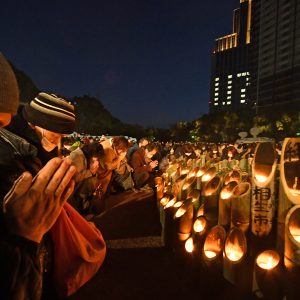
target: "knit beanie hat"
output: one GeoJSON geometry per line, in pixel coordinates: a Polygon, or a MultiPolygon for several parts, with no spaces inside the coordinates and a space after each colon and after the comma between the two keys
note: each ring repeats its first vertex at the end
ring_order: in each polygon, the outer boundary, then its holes
{"type": "Polygon", "coordinates": [[[0,55],[0,113],[10,113],[14,116],[17,112],[19,104],[19,90],[16,78],[13,71],[11,67],[1,52],[0,55]]]}
{"type": "Polygon", "coordinates": [[[48,94],[41,91],[30,103],[26,104],[22,112],[23,116],[27,122],[53,132],[65,134],[69,134],[74,132],[75,125],[75,121],[74,106],[70,104],[64,99],[60,98],[53,94],[48,94]]]}

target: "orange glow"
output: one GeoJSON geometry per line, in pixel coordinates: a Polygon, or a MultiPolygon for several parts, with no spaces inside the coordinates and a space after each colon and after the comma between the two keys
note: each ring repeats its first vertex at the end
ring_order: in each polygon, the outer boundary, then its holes
{"type": "Polygon", "coordinates": [[[204,251],[206,257],[209,258],[213,258],[217,256],[217,253],[213,251],[205,250],[207,251],[204,251]]]}
{"type": "Polygon", "coordinates": [[[242,258],[243,254],[243,252],[241,248],[237,245],[231,243],[227,245],[226,244],[225,251],[226,255],[229,260],[234,262],[238,261],[242,258]]]}
{"type": "Polygon", "coordinates": [[[205,219],[201,218],[197,218],[199,219],[196,219],[193,226],[193,230],[198,233],[203,232],[205,228],[206,224],[205,219]]]}
{"type": "Polygon", "coordinates": [[[185,243],[185,248],[188,253],[192,253],[194,249],[193,240],[191,236],[185,243]]]}
{"type": "Polygon", "coordinates": [[[280,258],[277,252],[270,250],[268,250],[263,252],[257,257],[256,262],[259,267],[266,270],[270,270],[274,268],[279,264],[280,258]]]}
{"type": "Polygon", "coordinates": [[[169,202],[169,197],[163,197],[160,201],[161,205],[164,206],[169,202]]]}
{"type": "Polygon", "coordinates": [[[210,180],[211,179],[211,175],[209,174],[204,174],[202,177],[202,181],[205,182],[210,180]]]}
{"type": "Polygon", "coordinates": [[[223,199],[229,199],[232,195],[233,194],[229,192],[225,190],[220,193],[220,197],[223,199]]]}
{"type": "Polygon", "coordinates": [[[172,198],[165,206],[165,208],[167,208],[171,207],[175,204],[176,200],[176,198],[172,198]]]}
{"type": "Polygon", "coordinates": [[[182,201],[177,201],[174,205],[175,208],[179,208],[183,203],[182,201]]]}
{"type": "Polygon", "coordinates": [[[267,181],[267,177],[263,175],[255,175],[256,180],[261,183],[263,183],[267,181]]]}
{"type": "Polygon", "coordinates": [[[178,218],[185,214],[186,210],[185,208],[181,207],[177,210],[177,211],[175,215],[175,218],[178,218]]]}

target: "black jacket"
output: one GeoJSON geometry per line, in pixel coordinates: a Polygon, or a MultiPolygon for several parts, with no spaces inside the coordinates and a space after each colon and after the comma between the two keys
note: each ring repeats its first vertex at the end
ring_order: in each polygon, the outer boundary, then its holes
{"type": "Polygon", "coordinates": [[[43,273],[45,270],[45,265],[49,266],[51,259],[51,242],[48,238],[40,244],[35,243],[22,237],[9,235],[6,226],[4,222],[2,206],[4,197],[11,187],[14,181],[26,170],[30,172],[33,176],[37,173],[50,157],[50,153],[44,153],[39,141],[38,137],[35,133],[19,115],[16,121],[9,127],[11,131],[4,129],[0,129],[0,202],[1,206],[0,219],[0,294],[2,299],[29,299],[36,300],[42,297],[43,280],[48,276],[43,273]],[[15,135],[12,130],[16,133],[15,135]]]}

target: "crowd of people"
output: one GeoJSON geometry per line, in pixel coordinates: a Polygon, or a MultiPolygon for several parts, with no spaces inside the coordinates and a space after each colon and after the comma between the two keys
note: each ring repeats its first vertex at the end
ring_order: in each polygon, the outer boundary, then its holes
{"type": "Polygon", "coordinates": [[[205,159],[217,161],[247,158],[254,154],[255,144],[162,143],[158,142],[153,143],[146,137],[140,138],[136,143],[124,136],[104,137],[94,138],[86,135],[74,134],[76,116],[73,105],[56,95],[42,92],[22,107],[19,103],[19,90],[15,76],[4,56],[0,53],[0,173],[1,180],[0,191],[1,210],[0,217],[0,294],[2,299],[38,299],[45,298],[54,299],[54,293],[64,296],[72,294],[97,272],[104,260],[106,252],[105,242],[100,232],[88,219],[105,211],[105,201],[110,195],[122,193],[126,191],[152,190],[155,186],[154,179],[166,171],[168,165],[177,159],[195,159],[205,156],[205,159]],[[70,239],[70,227],[73,235],[78,237],[67,244],[73,249],[66,249],[63,257],[64,240],[70,239]],[[80,253],[75,245],[80,242],[80,253]]]}

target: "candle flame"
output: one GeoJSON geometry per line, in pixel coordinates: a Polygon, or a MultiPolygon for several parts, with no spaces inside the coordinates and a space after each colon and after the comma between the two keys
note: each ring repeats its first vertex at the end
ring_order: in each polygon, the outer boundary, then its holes
{"type": "Polygon", "coordinates": [[[201,177],[204,173],[204,172],[205,171],[200,169],[197,173],[196,175],[197,177],[201,177]]]}
{"type": "Polygon", "coordinates": [[[171,207],[175,204],[176,200],[177,199],[173,198],[166,204],[165,208],[167,208],[171,207]]]}
{"type": "Polygon", "coordinates": [[[185,243],[185,248],[188,253],[192,253],[194,249],[194,246],[192,237],[190,237],[185,243]]]}
{"type": "Polygon", "coordinates": [[[232,195],[233,194],[229,192],[225,190],[220,193],[220,197],[223,199],[229,199],[232,195]]]}
{"type": "Polygon", "coordinates": [[[299,244],[300,242],[300,235],[293,235],[293,237],[299,244]]]}
{"type": "Polygon", "coordinates": [[[225,251],[227,258],[231,261],[236,262],[234,261],[238,261],[242,258],[243,254],[243,251],[237,246],[232,244],[228,244],[230,245],[226,247],[225,251]]]}
{"type": "Polygon", "coordinates": [[[277,266],[279,262],[280,258],[277,252],[270,250],[262,252],[259,256],[258,256],[256,261],[258,266],[263,269],[270,270],[277,266]]]}
{"type": "Polygon", "coordinates": [[[175,215],[175,218],[178,218],[185,214],[186,210],[185,208],[181,207],[177,210],[177,211],[175,215]]]}
{"type": "Polygon", "coordinates": [[[174,205],[175,208],[179,208],[183,203],[182,201],[177,201],[174,205]]]}
{"type": "Polygon", "coordinates": [[[209,174],[204,174],[202,177],[202,181],[206,182],[207,180],[208,182],[211,177],[211,175],[209,174]]]}
{"type": "Polygon", "coordinates": [[[266,182],[267,178],[266,176],[262,175],[255,175],[255,177],[258,182],[262,183],[266,182]]]}
{"type": "Polygon", "coordinates": [[[200,233],[201,231],[202,233],[205,228],[204,220],[198,219],[196,220],[195,221],[193,227],[194,231],[200,233]]]}
{"type": "Polygon", "coordinates": [[[212,258],[216,257],[217,253],[213,251],[205,250],[204,252],[206,257],[208,258],[212,258]]]}
{"type": "Polygon", "coordinates": [[[169,198],[167,197],[163,197],[160,201],[161,205],[164,206],[169,202],[169,198]]]}

